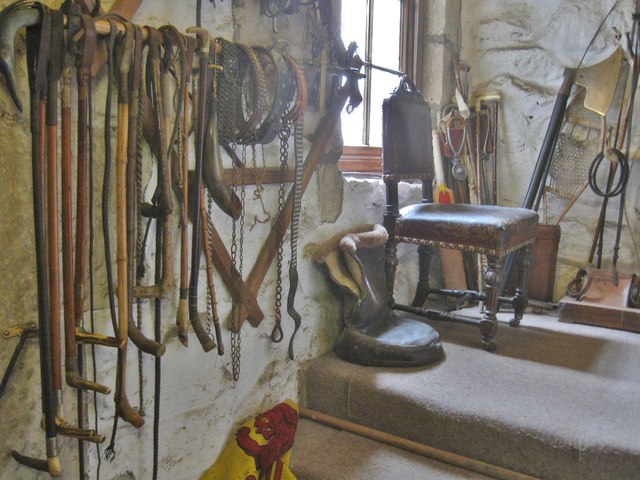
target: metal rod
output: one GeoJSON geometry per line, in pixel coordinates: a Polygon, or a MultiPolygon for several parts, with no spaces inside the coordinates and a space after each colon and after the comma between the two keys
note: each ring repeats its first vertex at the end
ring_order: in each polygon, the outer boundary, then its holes
{"type": "Polygon", "coordinates": [[[400,76],[403,76],[407,74],[403,72],[386,67],[374,64],[368,61],[363,61],[363,65],[364,65],[370,68],[382,71],[388,73],[400,76]]]}

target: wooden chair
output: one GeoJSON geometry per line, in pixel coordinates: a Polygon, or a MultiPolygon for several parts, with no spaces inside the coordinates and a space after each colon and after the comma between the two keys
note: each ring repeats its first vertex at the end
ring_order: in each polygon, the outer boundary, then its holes
{"type": "Polygon", "coordinates": [[[406,311],[432,319],[459,321],[479,325],[484,348],[490,352],[496,349],[493,338],[497,330],[497,313],[500,302],[513,304],[514,316],[509,324],[518,326],[527,305],[526,284],[525,279],[539,214],[528,209],[466,204],[433,204],[434,168],[430,108],[406,76],[391,97],[383,101],[383,179],[386,185],[387,204],[384,216],[384,225],[390,235],[385,247],[385,269],[387,280],[389,305],[394,309],[406,311]],[[487,268],[483,278],[484,292],[435,289],[428,287],[428,275],[430,260],[435,248],[447,248],[487,255],[487,268]],[[411,305],[397,304],[394,299],[394,281],[397,264],[396,247],[399,242],[418,245],[419,267],[419,279],[416,293],[411,305]],[[422,305],[430,293],[458,296],[465,295],[485,302],[485,310],[480,319],[459,316],[454,313],[424,309],[422,305]],[[520,251],[516,265],[518,269],[518,286],[513,297],[499,297],[502,281],[502,267],[506,257],[520,251]],[[418,179],[422,181],[422,202],[399,209],[398,182],[406,179],[418,179]]]}

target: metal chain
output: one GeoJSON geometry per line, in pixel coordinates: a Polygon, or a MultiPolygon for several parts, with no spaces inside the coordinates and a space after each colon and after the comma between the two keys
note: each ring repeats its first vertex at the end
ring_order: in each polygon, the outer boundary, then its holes
{"type": "MultiPolygon", "coordinates": [[[[233,379],[236,381],[239,379],[241,363],[241,340],[239,331],[236,332],[238,321],[239,307],[239,303],[234,299],[231,312],[231,317],[233,324],[231,334],[231,348],[232,370],[233,379]]],[[[232,263],[235,267],[237,264],[237,249],[236,226],[236,221],[234,220],[232,224],[232,234],[231,253],[232,263]]]]}
{"type": "MultiPolygon", "coordinates": [[[[241,341],[239,325],[239,319],[240,303],[234,298],[232,303],[231,316],[232,326],[231,339],[232,376],[236,382],[239,378],[241,366],[241,341]]],[[[234,219],[232,223],[232,234],[230,250],[230,254],[233,266],[238,270],[238,260],[237,256],[238,252],[237,227],[238,221],[234,219]]],[[[235,195],[237,191],[237,168],[234,162],[232,172],[232,190],[235,195]]],[[[236,152],[237,145],[233,141],[231,148],[236,152]]]]}
{"type": "MultiPolygon", "coordinates": [[[[144,392],[143,386],[144,382],[143,365],[143,359],[142,350],[138,349],[138,370],[139,378],[138,376],[139,384],[139,414],[144,417],[146,413],[144,409],[144,392]]],[[[142,310],[140,301],[138,301],[136,305],[137,325],[139,331],[141,328],[142,310]]]]}
{"type": "MultiPolygon", "coordinates": [[[[271,334],[271,338],[274,343],[278,343],[282,341],[284,335],[281,324],[282,289],[283,265],[283,241],[278,241],[276,261],[277,270],[276,275],[275,312],[275,324],[271,334]]],[[[278,134],[280,142],[280,182],[278,192],[278,219],[283,210],[285,202],[285,177],[288,166],[288,143],[291,132],[289,124],[284,122],[278,134]]]]}
{"type": "Polygon", "coordinates": [[[239,256],[238,271],[242,278],[243,266],[244,242],[245,211],[246,191],[245,181],[246,159],[246,145],[243,145],[242,150],[242,161],[241,176],[240,180],[241,184],[240,196],[241,204],[241,213],[239,223],[240,226],[239,231],[239,256]]]}
{"type": "MultiPolygon", "coordinates": [[[[213,300],[211,296],[211,291],[208,284],[206,289],[207,297],[207,318],[206,331],[209,337],[213,340],[214,336],[212,332],[213,310],[213,300]]],[[[211,232],[209,219],[212,217],[212,206],[213,200],[211,194],[207,189],[207,220],[206,229],[208,240],[209,247],[211,244],[211,232]]]]}
{"type": "Polygon", "coordinates": [[[301,110],[294,124],[294,166],[293,204],[291,222],[291,233],[290,242],[291,256],[289,270],[289,275],[290,283],[287,301],[287,311],[294,322],[294,331],[291,336],[288,349],[289,359],[294,360],[293,345],[294,338],[302,323],[302,319],[295,307],[295,297],[298,286],[298,273],[297,268],[299,224],[301,209],[303,172],[303,112],[301,110]]]}
{"type": "MultiPolygon", "coordinates": [[[[235,222],[234,223],[233,234],[236,247],[236,256],[232,255],[235,265],[241,279],[243,275],[244,237],[245,199],[244,168],[246,164],[246,146],[242,147],[242,162],[240,183],[242,184],[240,189],[241,209],[241,214],[238,222],[239,226],[236,239],[235,222]]],[[[233,319],[235,323],[231,338],[232,346],[232,359],[233,379],[237,381],[239,379],[241,362],[241,345],[239,315],[240,311],[240,302],[235,300],[233,306],[233,319]]]]}
{"type": "Polygon", "coordinates": [[[177,154],[177,177],[174,183],[178,185],[183,185],[183,161],[184,151],[185,135],[188,136],[188,129],[185,128],[186,119],[184,119],[184,115],[180,114],[182,115],[178,115],[177,120],[179,123],[178,128],[178,132],[177,137],[175,142],[175,146],[177,154]]]}
{"type": "Polygon", "coordinates": [[[251,143],[255,138],[256,131],[268,107],[266,82],[264,70],[254,49],[242,44],[237,44],[237,48],[242,52],[243,60],[238,62],[239,66],[236,99],[238,103],[236,107],[237,116],[236,121],[238,131],[236,141],[242,143],[251,143]]]}
{"type": "Polygon", "coordinates": [[[221,143],[237,143],[237,116],[236,112],[239,87],[238,86],[238,47],[234,43],[218,37],[215,41],[223,46],[220,56],[220,64],[223,68],[222,74],[217,75],[217,91],[219,92],[218,103],[219,109],[218,113],[219,123],[219,139],[221,143]]]}
{"type": "Polygon", "coordinates": [[[301,114],[296,121],[294,125],[294,140],[295,160],[294,183],[293,206],[293,211],[291,223],[291,266],[297,266],[297,242],[299,231],[299,223],[301,207],[302,179],[303,168],[301,164],[303,156],[303,115],[301,114]]]}

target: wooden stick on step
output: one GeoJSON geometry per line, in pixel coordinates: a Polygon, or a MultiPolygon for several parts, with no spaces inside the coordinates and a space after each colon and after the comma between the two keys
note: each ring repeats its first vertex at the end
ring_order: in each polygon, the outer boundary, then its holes
{"type": "Polygon", "coordinates": [[[322,424],[345,431],[376,441],[461,468],[502,480],[540,480],[535,477],[530,476],[513,471],[439,449],[373,429],[312,410],[305,408],[300,408],[299,413],[300,417],[309,419],[322,424]]]}

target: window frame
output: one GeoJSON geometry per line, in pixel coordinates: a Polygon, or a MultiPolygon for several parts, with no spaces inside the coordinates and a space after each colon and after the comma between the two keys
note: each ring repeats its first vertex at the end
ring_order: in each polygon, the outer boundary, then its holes
{"type": "MultiPolygon", "coordinates": [[[[401,0],[400,23],[400,56],[398,69],[408,75],[414,82],[418,90],[422,91],[423,78],[424,24],[426,5],[426,0],[401,0]]],[[[382,175],[382,148],[366,145],[344,145],[342,153],[337,166],[343,174],[355,173],[369,175],[373,174],[382,175]]],[[[368,0],[368,14],[366,34],[367,43],[364,47],[365,62],[364,71],[366,77],[363,81],[363,101],[362,105],[364,118],[363,127],[365,131],[363,137],[364,142],[369,144],[369,131],[371,106],[370,102],[371,82],[368,81],[373,67],[370,62],[371,56],[370,45],[373,34],[372,29],[374,0],[368,0]]]]}

